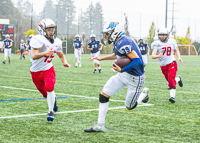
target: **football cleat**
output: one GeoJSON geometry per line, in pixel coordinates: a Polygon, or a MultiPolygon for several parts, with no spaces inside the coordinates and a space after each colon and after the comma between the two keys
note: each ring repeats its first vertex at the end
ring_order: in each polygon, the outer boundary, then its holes
{"type": "Polygon", "coordinates": [[[5,64],[5,61],[3,61],[3,64],[5,64]]]}
{"type": "Polygon", "coordinates": [[[143,92],[144,93],[147,95],[145,97],[142,101],[143,103],[147,103],[149,99],[149,88],[144,87],[143,92]]]}
{"type": "Polygon", "coordinates": [[[56,112],[58,111],[58,107],[56,99],[56,98],[55,96],[55,101],[53,111],[56,112]]]}
{"type": "Polygon", "coordinates": [[[77,62],[75,65],[76,69],[78,66],[77,62]]]}
{"type": "Polygon", "coordinates": [[[172,97],[168,100],[172,103],[175,103],[175,98],[172,97]]]}
{"type": "Polygon", "coordinates": [[[96,73],[97,72],[97,68],[96,70],[95,68],[93,73],[96,73]]]}
{"type": "Polygon", "coordinates": [[[181,79],[180,80],[178,83],[180,87],[183,87],[183,83],[180,76],[177,76],[181,79]]]}
{"type": "Polygon", "coordinates": [[[79,67],[81,67],[81,64],[79,64],[79,67]]]}
{"type": "Polygon", "coordinates": [[[101,69],[97,69],[99,70],[99,73],[101,73],[101,69]]]}
{"type": "Polygon", "coordinates": [[[88,129],[83,130],[86,132],[104,132],[106,130],[104,124],[102,124],[99,123],[94,125],[90,128],[88,129]]]}
{"type": "Polygon", "coordinates": [[[47,117],[47,121],[53,121],[54,119],[54,113],[52,111],[46,115],[49,115],[47,117]]]}

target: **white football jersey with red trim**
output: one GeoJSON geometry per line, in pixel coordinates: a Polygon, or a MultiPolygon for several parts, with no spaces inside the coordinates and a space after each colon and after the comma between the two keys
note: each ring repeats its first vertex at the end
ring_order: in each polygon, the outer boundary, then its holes
{"type": "Polygon", "coordinates": [[[47,39],[47,38],[42,35],[35,35],[37,36],[33,36],[31,40],[30,45],[33,49],[39,49],[39,53],[45,52],[46,51],[51,48],[53,48],[54,52],[54,54],[50,56],[46,56],[42,57],[39,59],[34,60],[32,61],[32,65],[30,69],[31,72],[35,72],[48,70],[49,69],[53,66],[52,61],[52,60],[56,54],[56,52],[58,52],[62,51],[62,41],[58,38],[54,39],[54,43],[52,45],[47,39]]]}
{"type": "Polygon", "coordinates": [[[174,57],[174,50],[175,50],[177,46],[177,42],[173,39],[171,38],[170,37],[166,43],[159,41],[161,40],[156,40],[151,44],[151,48],[154,50],[157,50],[158,53],[163,52],[163,56],[159,58],[159,62],[160,66],[165,66],[173,62],[173,61],[177,61],[176,60],[174,57]]]}

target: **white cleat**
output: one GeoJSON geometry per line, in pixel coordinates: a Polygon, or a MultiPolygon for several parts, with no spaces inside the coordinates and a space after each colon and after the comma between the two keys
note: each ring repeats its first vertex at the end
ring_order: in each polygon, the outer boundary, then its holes
{"type": "Polygon", "coordinates": [[[86,132],[104,132],[106,130],[104,124],[96,123],[98,124],[93,125],[91,128],[83,130],[86,132]]]}
{"type": "Polygon", "coordinates": [[[81,64],[79,64],[79,67],[81,67],[81,64]]]}
{"type": "Polygon", "coordinates": [[[149,99],[149,88],[144,87],[143,92],[144,93],[147,95],[145,97],[142,101],[143,103],[147,103],[149,99]]]}

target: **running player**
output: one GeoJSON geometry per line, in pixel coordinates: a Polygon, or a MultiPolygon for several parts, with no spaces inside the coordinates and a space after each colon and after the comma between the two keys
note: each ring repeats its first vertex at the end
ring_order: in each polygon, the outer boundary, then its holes
{"type": "Polygon", "coordinates": [[[39,23],[38,30],[41,35],[37,35],[32,38],[30,42],[30,46],[32,47],[32,56],[33,60],[32,65],[30,70],[32,77],[33,82],[37,88],[46,99],[47,97],[48,107],[49,105],[49,110],[47,118],[48,121],[53,121],[54,119],[54,114],[58,109],[58,107],[56,103],[56,97],[54,91],[54,85],[56,81],[56,77],[54,68],[52,64],[52,60],[56,54],[57,54],[62,62],[64,67],[69,67],[69,68],[73,67],[71,65],[67,63],[66,59],[62,51],[62,43],[60,39],[56,38],[57,32],[57,27],[54,22],[50,19],[44,19],[39,23]]]}
{"type": "MultiPolygon", "coordinates": [[[[102,49],[103,45],[101,43],[97,38],[96,40],[96,36],[95,34],[91,34],[90,36],[91,40],[89,42],[88,40],[88,45],[87,49],[91,51],[92,58],[93,57],[98,57],[100,56],[100,52],[102,49]]],[[[98,60],[94,59],[93,62],[94,62],[94,66],[95,68],[93,73],[96,73],[97,71],[97,65],[98,67],[99,73],[101,73],[101,71],[100,62],[98,60]]]]}
{"type": "Polygon", "coordinates": [[[73,43],[75,58],[75,63],[76,61],[75,67],[78,67],[78,63],[79,63],[79,67],[81,67],[81,53],[83,46],[83,41],[81,40],[79,35],[78,34],[74,37],[76,38],[72,41],[75,43],[73,43]]]}
{"type": "Polygon", "coordinates": [[[111,67],[115,70],[119,72],[118,73],[110,78],[104,86],[103,90],[99,95],[99,99],[100,103],[99,108],[99,112],[98,123],[91,127],[91,128],[83,130],[86,132],[104,132],[105,130],[105,126],[104,126],[106,114],[108,110],[109,100],[110,97],[120,90],[126,86],[128,87],[127,92],[126,100],[125,101],[125,105],[128,110],[131,110],[137,107],[141,102],[142,101],[146,103],[149,99],[148,93],[148,89],[144,88],[142,94],[140,94],[145,80],[144,75],[144,66],[141,55],[139,49],[137,45],[132,38],[129,37],[124,35],[124,32],[123,25],[118,22],[112,21],[105,24],[102,32],[103,32],[105,38],[108,42],[108,44],[114,43],[113,44],[113,49],[114,53],[110,55],[103,57],[93,57],[89,59],[91,60],[95,60],[93,59],[102,60],[113,60],[117,58],[124,56],[128,57],[133,60],[130,64],[125,67],[121,69],[119,66],[114,63],[111,67]]]}
{"type": "Polygon", "coordinates": [[[3,41],[4,42],[2,48],[1,48],[1,51],[3,51],[3,48],[4,48],[4,61],[3,62],[4,65],[6,63],[6,59],[8,55],[9,64],[10,64],[11,51],[12,49],[11,48],[12,47],[12,40],[10,39],[10,36],[7,33],[5,37],[7,38],[3,41]],[[4,48],[5,45],[5,48],[4,48]]]}
{"type": "Polygon", "coordinates": [[[161,70],[165,77],[168,82],[168,86],[170,91],[170,97],[169,101],[172,103],[176,103],[175,102],[176,84],[179,83],[179,86],[182,87],[183,85],[182,81],[180,76],[176,77],[177,67],[177,63],[175,58],[174,57],[173,53],[175,52],[176,56],[177,56],[179,61],[180,61],[180,65],[182,63],[182,59],[181,59],[179,50],[177,46],[177,44],[175,40],[171,38],[169,38],[169,34],[167,29],[165,28],[161,28],[158,32],[158,38],[159,40],[156,39],[151,45],[152,50],[153,48],[152,59],[159,59],[159,65],[160,63],[161,70]],[[157,56],[157,52],[159,53],[157,56]]]}

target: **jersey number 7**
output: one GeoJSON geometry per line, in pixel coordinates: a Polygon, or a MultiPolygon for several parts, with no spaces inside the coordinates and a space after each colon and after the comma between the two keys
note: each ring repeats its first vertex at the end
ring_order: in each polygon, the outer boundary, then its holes
{"type": "Polygon", "coordinates": [[[163,55],[165,54],[166,51],[166,55],[169,56],[171,55],[171,47],[163,47],[162,49],[164,50],[163,55]]]}

